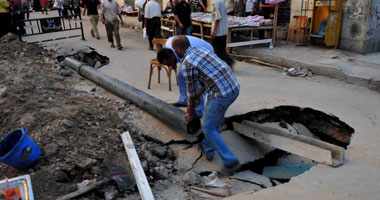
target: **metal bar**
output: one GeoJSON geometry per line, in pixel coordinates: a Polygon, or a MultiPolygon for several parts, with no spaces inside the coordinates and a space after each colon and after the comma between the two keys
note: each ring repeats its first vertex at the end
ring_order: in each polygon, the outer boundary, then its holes
{"type": "Polygon", "coordinates": [[[35,21],[37,22],[38,32],[39,34],[43,33],[41,31],[39,20],[35,21]]]}
{"type": "MultiPolygon", "coordinates": [[[[59,32],[64,32],[68,31],[79,30],[79,28],[77,29],[68,29],[60,31],[56,31],[59,32]]],[[[45,34],[45,33],[35,33],[36,34],[32,34],[24,35],[25,36],[32,36],[36,35],[45,34]]],[[[55,32],[49,32],[52,33],[57,33],[55,32]]],[[[50,33],[46,33],[47,34],[48,34],[50,33]]]]}

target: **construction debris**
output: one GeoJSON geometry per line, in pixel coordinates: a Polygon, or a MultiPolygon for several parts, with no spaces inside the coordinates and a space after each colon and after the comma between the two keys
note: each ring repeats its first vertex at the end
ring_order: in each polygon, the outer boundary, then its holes
{"type": "Polygon", "coordinates": [[[342,165],[344,161],[344,149],[341,147],[318,140],[304,136],[298,135],[289,134],[280,130],[274,128],[262,126],[262,125],[249,121],[243,121],[243,124],[235,123],[233,124],[236,131],[246,136],[261,142],[286,151],[311,159],[321,163],[330,165],[336,167],[342,165]]]}
{"type": "Polygon", "coordinates": [[[311,70],[298,67],[299,68],[297,68],[291,67],[293,68],[285,69],[285,73],[290,76],[297,77],[295,76],[302,77],[313,77],[313,75],[311,71],[311,70]]]}

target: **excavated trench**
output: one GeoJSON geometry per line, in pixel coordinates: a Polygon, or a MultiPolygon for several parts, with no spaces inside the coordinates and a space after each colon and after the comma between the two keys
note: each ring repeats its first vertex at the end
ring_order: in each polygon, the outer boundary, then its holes
{"type": "MultiPolygon", "coordinates": [[[[224,122],[227,130],[233,130],[233,122],[241,123],[242,121],[247,120],[262,124],[270,124],[273,128],[273,125],[280,129],[291,132],[294,134],[304,135],[308,132],[306,135],[313,138],[342,147],[346,149],[350,142],[351,138],[355,131],[354,129],[337,117],[311,108],[302,108],[295,106],[280,106],[270,109],[264,109],[250,112],[245,114],[233,116],[226,118],[224,122]]],[[[259,174],[263,174],[263,168],[270,166],[305,165],[314,166],[318,164],[311,160],[283,151],[279,149],[276,149],[268,153],[264,157],[249,163],[243,165],[240,171],[249,170],[259,174]]],[[[286,182],[291,179],[274,179],[281,182],[286,182]]],[[[247,140],[251,140],[250,138],[246,138],[247,140]]]]}
{"type": "MultiPolygon", "coordinates": [[[[227,131],[234,131],[233,122],[241,123],[246,120],[274,128],[281,129],[290,133],[306,136],[345,148],[349,145],[354,129],[337,117],[311,108],[302,108],[294,106],[280,106],[270,109],[264,109],[226,118],[224,122],[222,134],[227,131]]],[[[183,119],[184,111],[178,109],[133,87],[106,75],[73,59],[65,58],[64,64],[69,67],[115,94],[133,103],[148,113],[160,119],[167,118],[167,123],[184,131],[188,130],[183,119]]],[[[278,149],[272,148],[272,150],[264,152],[262,156],[244,163],[240,171],[246,170],[269,177],[273,186],[289,181],[293,177],[301,174],[318,164],[312,160],[295,155],[278,149]],[[266,168],[276,166],[280,167],[294,165],[301,166],[302,170],[298,170],[298,174],[284,178],[277,178],[268,176],[264,172],[266,168]]],[[[178,141],[172,141],[162,144],[168,147],[172,145],[189,145],[185,148],[191,148],[198,144],[200,144],[203,138],[203,134],[198,134],[196,141],[191,142],[186,140],[178,141]]],[[[202,154],[194,156],[194,161],[189,170],[192,170],[201,160],[202,154]]],[[[266,188],[267,186],[247,180],[236,178],[236,179],[258,185],[262,188],[266,188]]],[[[240,135],[247,144],[254,140],[240,135]]],[[[210,173],[204,170],[199,172],[201,176],[205,176],[210,173]]],[[[153,140],[158,143],[162,143],[152,138],[146,136],[148,140],[153,140]]],[[[255,145],[262,145],[256,141],[255,145]]]]}

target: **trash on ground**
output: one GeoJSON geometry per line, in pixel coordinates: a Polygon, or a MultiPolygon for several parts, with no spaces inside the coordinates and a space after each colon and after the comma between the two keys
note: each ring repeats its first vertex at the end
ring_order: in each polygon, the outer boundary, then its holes
{"type": "Polygon", "coordinates": [[[210,187],[225,187],[227,184],[223,181],[225,180],[223,180],[218,177],[218,173],[214,171],[215,172],[213,172],[207,176],[201,178],[203,178],[204,185],[210,187]]]}
{"type": "Polygon", "coordinates": [[[313,75],[311,71],[311,70],[298,67],[298,68],[291,67],[293,68],[286,69],[284,70],[286,74],[287,75],[295,77],[313,77],[313,75]]]}
{"type": "Polygon", "coordinates": [[[28,200],[34,200],[33,190],[32,189],[31,180],[29,175],[24,175],[22,176],[21,176],[9,179],[5,179],[0,181],[0,191],[5,195],[5,199],[9,199],[28,200]]]}

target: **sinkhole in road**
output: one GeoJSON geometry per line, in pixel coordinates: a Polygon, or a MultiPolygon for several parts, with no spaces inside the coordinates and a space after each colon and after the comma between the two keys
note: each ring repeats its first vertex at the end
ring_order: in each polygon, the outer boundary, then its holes
{"type": "MultiPolygon", "coordinates": [[[[232,116],[225,119],[224,123],[226,130],[234,130],[233,124],[234,122],[241,123],[246,120],[260,124],[264,126],[281,130],[288,133],[306,136],[345,148],[346,149],[350,142],[355,130],[336,116],[310,108],[303,108],[295,106],[284,106],[273,107],[272,109],[264,109],[250,112],[245,114],[232,116]]],[[[310,159],[306,158],[280,150],[281,149],[272,148],[272,150],[265,152],[265,156],[258,158],[253,161],[243,164],[242,168],[239,171],[249,170],[258,174],[261,174],[268,177],[272,182],[274,181],[282,183],[288,181],[293,177],[301,174],[317,164],[318,163],[310,159]]],[[[252,139],[242,136],[247,140],[252,140],[252,139]]]]}
{"type": "Polygon", "coordinates": [[[65,58],[66,57],[72,57],[77,60],[84,63],[89,66],[93,67],[94,68],[100,68],[110,63],[110,59],[106,56],[99,54],[94,48],[90,47],[86,47],[86,48],[77,51],[74,54],[65,56],[59,56],[57,57],[58,61],[62,62],[65,58]]]}

